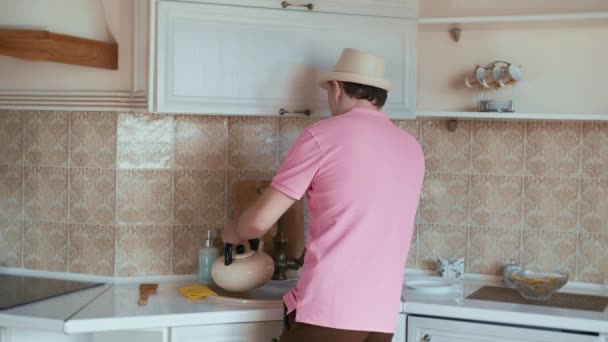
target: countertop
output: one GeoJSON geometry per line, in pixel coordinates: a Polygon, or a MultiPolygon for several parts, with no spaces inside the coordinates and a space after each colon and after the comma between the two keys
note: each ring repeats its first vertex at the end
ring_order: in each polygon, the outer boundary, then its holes
{"type": "MultiPolygon", "coordinates": [[[[0,312],[0,326],[27,328],[69,333],[81,333],[101,331],[123,330],[247,322],[273,321],[283,319],[283,307],[254,306],[246,307],[206,300],[188,301],[178,293],[178,288],[193,283],[193,281],[160,282],[159,293],[151,297],[148,306],[137,306],[138,284],[107,285],[62,296],[0,312]]],[[[402,312],[419,315],[531,326],[537,326],[608,334],[608,310],[602,313],[540,307],[527,305],[502,303],[463,299],[483,285],[496,285],[492,280],[467,280],[462,291],[449,295],[434,296],[422,295],[403,290],[402,312]]],[[[565,291],[608,296],[608,286],[594,286],[585,287],[568,286],[565,291]]],[[[415,277],[406,276],[406,281],[415,277]]]]}

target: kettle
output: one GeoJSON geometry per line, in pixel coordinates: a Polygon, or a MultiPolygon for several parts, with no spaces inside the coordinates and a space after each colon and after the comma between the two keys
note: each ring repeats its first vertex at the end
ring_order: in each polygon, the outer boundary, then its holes
{"type": "Polygon", "coordinates": [[[232,244],[226,242],[224,255],[217,258],[212,267],[211,272],[212,278],[217,285],[225,290],[232,292],[245,292],[262,286],[270,280],[274,271],[274,263],[272,258],[263,251],[263,243],[258,239],[247,240],[250,248],[249,250],[243,245],[238,245],[235,249],[232,244]]]}

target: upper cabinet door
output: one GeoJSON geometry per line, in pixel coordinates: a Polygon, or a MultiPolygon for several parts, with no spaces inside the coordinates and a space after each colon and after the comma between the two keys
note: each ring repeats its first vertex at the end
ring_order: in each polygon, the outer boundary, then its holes
{"type": "MultiPolygon", "coordinates": [[[[189,0],[195,2],[220,4],[229,5],[236,5],[254,7],[259,7],[288,10],[297,10],[315,12],[323,12],[343,14],[352,14],[393,17],[410,18],[417,18],[419,14],[419,0],[289,0],[285,1],[281,0],[189,0]]],[[[173,1],[185,1],[183,0],[170,0],[173,1]]]]}
{"type": "Polygon", "coordinates": [[[226,6],[192,3],[160,2],[158,12],[156,111],[167,112],[251,115],[278,115],[281,109],[298,114],[310,110],[313,116],[325,116],[329,114],[325,92],[316,83],[318,73],[331,70],[344,47],[356,48],[383,56],[387,64],[387,77],[394,83],[384,110],[395,118],[414,118],[415,110],[417,25],[416,20],[394,18],[316,13],[235,6],[226,6]]]}

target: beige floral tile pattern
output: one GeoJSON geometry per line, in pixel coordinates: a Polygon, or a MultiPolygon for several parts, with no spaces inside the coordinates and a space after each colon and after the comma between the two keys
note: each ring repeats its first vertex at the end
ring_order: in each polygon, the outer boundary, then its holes
{"type": "Polygon", "coordinates": [[[529,123],[527,127],[526,162],[526,175],[558,177],[574,177],[579,176],[581,140],[581,123],[551,122],[538,122],[536,123],[529,123]]]}
{"type": "Polygon", "coordinates": [[[257,171],[237,170],[235,171],[228,171],[227,180],[228,183],[227,188],[227,203],[226,201],[227,209],[227,220],[233,219],[235,214],[235,209],[234,205],[235,201],[235,195],[236,187],[239,181],[248,180],[266,180],[270,181],[274,177],[275,171],[257,171]]]}
{"type": "Polygon", "coordinates": [[[0,110],[0,164],[22,164],[23,160],[23,111],[0,110]]]}
{"type": "Polygon", "coordinates": [[[173,180],[171,171],[147,170],[122,170],[117,173],[118,192],[116,200],[117,202],[117,220],[119,224],[143,224],[162,225],[171,224],[173,220],[172,203],[172,184],[173,180]]]}
{"type": "Polygon", "coordinates": [[[523,177],[499,176],[477,175],[472,175],[471,214],[471,220],[474,225],[483,226],[490,226],[508,228],[520,227],[521,223],[522,201],[522,193],[523,177]]]}
{"type": "Polygon", "coordinates": [[[175,139],[176,143],[175,160],[176,168],[180,169],[197,170],[208,170],[225,169],[226,167],[228,132],[226,117],[214,116],[186,115],[181,115],[176,117],[176,134],[175,139]]]}
{"type": "Polygon", "coordinates": [[[281,163],[284,161],[291,146],[304,131],[305,128],[320,121],[320,119],[316,118],[306,118],[289,117],[285,118],[279,118],[279,162],[281,163]]]}
{"type": "Polygon", "coordinates": [[[68,214],[68,169],[64,168],[50,167],[29,167],[25,167],[24,182],[24,192],[25,218],[32,220],[46,220],[58,222],[67,222],[68,214]]]}
{"type": "Polygon", "coordinates": [[[564,231],[577,231],[577,225],[579,179],[574,179],[525,177],[525,184],[524,215],[524,228],[564,231]]]}
{"type": "Polygon", "coordinates": [[[396,125],[404,131],[412,135],[414,138],[419,139],[420,135],[420,126],[421,122],[420,121],[408,120],[393,120],[393,123],[396,125]]]}
{"type": "Polygon", "coordinates": [[[608,235],[604,234],[580,234],[578,239],[579,247],[579,255],[577,258],[577,265],[576,278],[578,281],[599,283],[608,283],[608,235]]]}
{"type": "Polygon", "coordinates": [[[174,187],[175,191],[174,206],[175,220],[177,224],[222,224],[225,222],[226,200],[225,192],[226,184],[226,175],[225,171],[176,171],[174,175],[174,187]]]}
{"type": "Polygon", "coordinates": [[[595,232],[608,235],[608,179],[599,179],[595,180],[583,179],[582,182],[581,227],[583,231],[591,233],[595,232]]]}
{"type": "Polygon", "coordinates": [[[16,220],[0,219],[0,267],[21,267],[22,238],[22,221],[16,220]]]}
{"type": "Polygon", "coordinates": [[[423,269],[436,270],[437,266],[436,262],[439,257],[453,260],[465,257],[467,245],[467,228],[459,226],[429,225],[419,225],[419,240],[417,244],[418,248],[418,259],[419,267],[423,269]]]}
{"type": "Polygon", "coordinates": [[[518,122],[475,122],[472,127],[473,145],[472,147],[473,169],[475,173],[490,174],[522,175],[524,163],[524,133],[525,135],[524,123],[518,122]]]}
{"type": "Polygon", "coordinates": [[[122,169],[170,169],[173,165],[174,155],[174,118],[170,115],[142,114],[135,113],[121,113],[118,118],[117,148],[118,152],[118,167],[122,169]]]}
{"type": "Polygon", "coordinates": [[[420,220],[425,223],[434,223],[459,225],[468,223],[470,175],[427,173],[424,181],[419,212],[420,220]]]}
{"type": "Polygon", "coordinates": [[[68,162],[68,153],[69,129],[68,112],[34,111],[27,111],[24,115],[25,134],[24,137],[25,162],[31,165],[67,166],[68,162]]]}
{"type": "Polygon", "coordinates": [[[419,228],[416,226],[412,236],[412,239],[410,243],[407,260],[406,264],[406,268],[417,268],[418,266],[418,232],[419,228]]]}
{"type": "Polygon", "coordinates": [[[117,227],[117,276],[155,275],[171,274],[171,260],[172,228],[164,226],[160,227],[152,226],[142,226],[138,227],[117,227]]]}
{"type": "Polygon", "coordinates": [[[524,267],[534,269],[548,271],[554,271],[558,270],[567,272],[569,274],[574,275],[576,252],[576,233],[558,232],[531,230],[524,231],[523,242],[523,249],[522,262],[524,267]]]}
{"type": "Polygon", "coordinates": [[[0,165],[0,218],[14,219],[18,219],[22,218],[23,196],[23,166],[6,166],[0,165]]]}
{"type": "Polygon", "coordinates": [[[115,170],[99,169],[81,169],[71,168],[70,173],[70,222],[74,223],[113,224],[115,215],[115,201],[116,183],[115,178],[116,174],[115,170]]]}
{"type": "Polygon", "coordinates": [[[500,275],[504,264],[508,263],[511,258],[519,262],[520,258],[521,230],[490,228],[484,227],[482,228],[470,228],[470,240],[468,260],[468,272],[486,274],[500,275]]]}
{"type": "Polygon", "coordinates": [[[441,172],[462,173],[470,171],[471,157],[471,126],[470,122],[461,122],[456,132],[451,132],[446,129],[444,121],[431,121],[423,123],[421,128],[422,134],[422,146],[425,154],[427,171],[432,172],[441,172]]]}
{"type": "Polygon", "coordinates": [[[110,112],[74,112],[70,114],[70,156],[71,166],[84,167],[114,168],[116,163],[116,144],[117,114],[110,112]]]}
{"type": "Polygon", "coordinates": [[[269,117],[228,117],[229,134],[228,155],[228,168],[235,170],[275,170],[278,166],[277,152],[278,146],[278,119],[269,117]]]}
{"type": "Polygon", "coordinates": [[[608,144],[606,143],[608,140],[608,124],[604,123],[585,123],[583,126],[583,150],[582,152],[583,176],[588,177],[595,177],[608,178],[608,144]]]}
{"type": "Polygon", "coordinates": [[[63,272],[67,271],[68,224],[34,221],[26,221],[24,228],[23,263],[26,268],[53,271],[59,271],[63,272]]]}
{"type": "Polygon", "coordinates": [[[115,228],[111,226],[79,225],[70,225],[69,258],[69,272],[103,275],[114,275],[115,236],[115,228]]]}
{"type": "Polygon", "coordinates": [[[203,247],[207,237],[207,230],[211,229],[214,240],[219,237],[218,231],[222,228],[219,226],[175,226],[173,229],[173,241],[174,245],[173,252],[173,274],[196,274],[198,271],[198,256],[200,248],[203,247]]]}

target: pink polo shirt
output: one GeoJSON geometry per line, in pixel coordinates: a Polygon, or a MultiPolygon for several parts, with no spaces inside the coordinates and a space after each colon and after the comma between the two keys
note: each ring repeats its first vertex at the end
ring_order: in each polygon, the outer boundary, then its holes
{"type": "Polygon", "coordinates": [[[414,229],[415,217],[424,176],[424,158],[420,145],[414,138],[397,127],[381,112],[356,107],[348,113],[322,121],[306,129],[290,149],[286,159],[272,183],[274,188],[295,199],[300,199],[306,193],[309,210],[309,232],[304,267],[297,287],[283,297],[289,312],[297,309],[296,321],[314,325],[349,330],[394,333],[397,323],[405,264],[414,229]]]}

